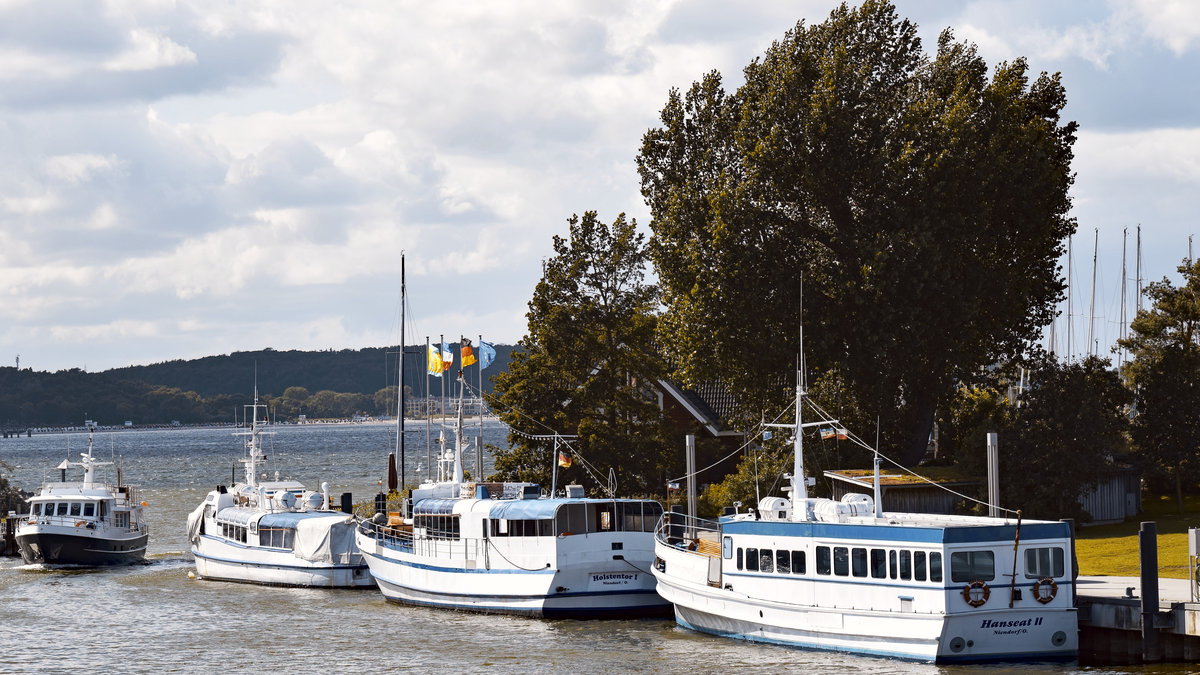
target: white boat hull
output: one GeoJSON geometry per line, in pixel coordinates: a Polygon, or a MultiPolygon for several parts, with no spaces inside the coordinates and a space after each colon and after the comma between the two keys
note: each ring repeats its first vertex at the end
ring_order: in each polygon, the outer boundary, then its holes
{"type": "Polygon", "coordinates": [[[237,546],[214,537],[202,535],[198,543],[192,547],[198,577],[205,579],[285,586],[308,587],[371,587],[374,583],[366,563],[344,564],[313,562],[296,557],[291,551],[247,546],[237,546]]]}
{"type": "Polygon", "coordinates": [[[860,610],[799,605],[790,598],[779,598],[785,602],[757,598],[705,583],[708,558],[659,543],[655,550],[667,573],[654,569],[660,595],[674,605],[677,624],[694,630],[744,640],[805,648],[942,663],[1002,660],[1070,660],[1076,656],[1078,644],[1076,613],[1072,607],[1058,610],[998,609],[960,614],[860,610]]]}
{"type": "Polygon", "coordinates": [[[632,560],[613,559],[611,546],[605,535],[579,535],[570,554],[559,555],[552,551],[544,559],[557,561],[553,568],[548,561],[536,565],[527,557],[521,558],[521,567],[506,563],[503,551],[493,551],[486,559],[476,556],[422,556],[380,544],[360,530],[356,535],[356,541],[383,595],[389,600],[400,603],[488,613],[502,613],[554,618],[584,618],[670,616],[670,607],[657,592],[653,575],[649,571],[649,551],[639,557],[640,566],[632,560]]]}

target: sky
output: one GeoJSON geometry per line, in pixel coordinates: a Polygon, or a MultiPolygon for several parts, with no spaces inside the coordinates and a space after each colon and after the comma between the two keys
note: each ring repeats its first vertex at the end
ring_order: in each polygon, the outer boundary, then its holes
{"type": "MultiPolygon", "coordinates": [[[[594,209],[605,223],[620,213],[649,225],[635,164],[641,136],[656,123],[671,87],[685,88],[711,70],[721,71],[728,91],[740,84],[742,68],[799,22],[820,23],[835,2],[677,0],[386,2],[155,0],[103,1],[0,0],[0,364],[40,370],[96,370],[265,348],[319,350],[385,346],[398,343],[402,251],[406,259],[407,344],[466,335],[512,344],[526,333],[525,311],[555,235],[566,235],[569,216],[594,209]]],[[[1143,278],[1177,280],[1200,209],[1200,5],[1187,1],[898,0],[898,13],[917,23],[928,52],[944,27],[975,44],[990,66],[1024,56],[1034,71],[1061,72],[1068,97],[1065,119],[1078,121],[1072,213],[1080,225],[1072,245],[1071,352],[1108,351],[1121,329],[1123,232],[1128,228],[1126,314],[1133,316],[1136,230],[1141,228],[1143,278]],[[1099,240],[1092,300],[1093,239],[1099,240]]],[[[1067,352],[1065,317],[1056,326],[1056,350],[1067,352]]]]}

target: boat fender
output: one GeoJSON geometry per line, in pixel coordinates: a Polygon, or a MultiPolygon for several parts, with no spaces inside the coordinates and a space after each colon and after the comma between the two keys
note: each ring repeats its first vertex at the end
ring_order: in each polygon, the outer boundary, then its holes
{"type": "Polygon", "coordinates": [[[75,522],[75,527],[80,527],[84,525],[86,521],[81,520],[75,522]]]}
{"type": "Polygon", "coordinates": [[[985,604],[988,600],[990,596],[990,589],[984,581],[980,580],[972,580],[963,588],[963,597],[966,603],[972,607],[979,607],[985,604]],[[978,589],[981,591],[977,594],[972,592],[978,589]]]}
{"type": "Polygon", "coordinates": [[[1036,580],[1032,587],[1032,593],[1039,603],[1047,604],[1053,600],[1056,596],[1058,588],[1056,583],[1053,578],[1047,577],[1036,580]],[[1048,592],[1042,593],[1042,586],[1048,586],[1048,592]]]}

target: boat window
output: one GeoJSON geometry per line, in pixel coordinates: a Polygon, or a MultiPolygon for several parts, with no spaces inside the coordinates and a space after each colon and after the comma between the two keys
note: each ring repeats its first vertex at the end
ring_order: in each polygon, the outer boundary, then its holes
{"type": "Polygon", "coordinates": [[[537,521],[538,533],[541,536],[555,536],[554,527],[554,521],[547,519],[537,521]]]}
{"type": "Polygon", "coordinates": [[[866,548],[856,548],[852,549],[853,576],[858,577],[866,577],[868,573],[867,566],[868,557],[866,548]]]}
{"type": "Polygon", "coordinates": [[[260,528],[259,533],[259,540],[261,545],[268,547],[290,549],[293,547],[295,528],[278,527],[280,528],[260,528]]]}
{"type": "Polygon", "coordinates": [[[597,505],[597,531],[610,531],[614,528],[613,506],[611,503],[606,505],[597,505]]]}
{"type": "Polygon", "coordinates": [[[914,579],[922,582],[926,580],[926,552],[922,551],[914,552],[914,579]]]}
{"type": "Polygon", "coordinates": [[[889,565],[890,571],[889,575],[891,579],[897,579],[898,573],[897,553],[894,549],[889,552],[889,565]]]}
{"type": "Polygon", "coordinates": [[[770,549],[761,549],[759,557],[759,568],[761,572],[768,573],[773,572],[773,551],[770,549]]]}
{"type": "Polygon", "coordinates": [[[743,549],[739,546],[736,553],[736,567],[739,571],[743,569],[743,549]]]}
{"type": "Polygon", "coordinates": [[[887,552],[883,549],[871,549],[870,554],[870,559],[871,577],[881,579],[887,577],[887,552]]]}
{"type": "Polygon", "coordinates": [[[641,503],[625,503],[623,502],[618,504],[620,516],[619,526],[622,531],[642,531],[642,520],[641,503]]]}
{"type": "Polygon", "coordinates": [[[791,568],[790,551],[781,549],[776,552],[776,569],[778,573],[785,574],[791,573],[791,568]]]}
{"type": "Polygon", "coordinates": [[[663,509],[661,505],[653,501],[643,502],[643,513],[642,526],[641,530],[645,532],[653,532],[657,524],[663,513],[663,509]]]}
{"type": "Polygon", "coordinates": [[[990,551],[959,551],[951,553],[951,579],[955,582],[967,582],[975,580],[992,581],[995,577],[994,553],[990,551]]]}
{"type": "Polygon", "coordinates": [[[833,552],[834,574],[838,576],[849,576],[849,549],[846,547],[834,547],[833,552]]]}
{"type": "Polygon", "coordinates": [[[70,502],[70,516],[81,516],[82,503],[78,502],[70,502]]]}
{"type": "Polygon", "coordinates": [[[30,515],[37,516],[41,515],[41,511],[42,507],[41,503],[34,503],[31,507],[30,515]]]}
{"type": "Polygon", "coordinates": [[[911,580],[912,576],[911,552],[907,550],[901,550],[899,553],[899,575],[901,580],[911,580]]]}
{"type": "Polygon", "coordinates": [[[806,553],[803,551],[792,551],[792,573],[797,574],[806,574],[806,553]]]}
{"type": "Polygon", "coordinates": [[[1054,547],[1047,547],[1043,548],[1030,548],[1025,551],[1025,578],[1034,579],[1048,577],[1062,577],[1064,573],[1064,553],[1062,548],[1054,547]]]}
{"type": "Polygon", "coordinates": [[[83,515],[86,517],[94,517],[95,513],[95,504],[90,502],[83,505],[83,515]]]}
{"type": "Polygon", "coordinates": [[[931,552],[929,555],[929,579],[933,582],[942,582],[942,554],[939,552],[931,552]]]}
{"type": "Polygon", "coordinates": [[[830,548],[825,546],[819,546],[816,550],[816,572],[820,575],[829,575],[831,572],[831,565],[830,548]]]}
{"type": "Polygon", "coordinates": [[[746,558],[746,569],[749,571],[758,571],[759,556],[758,555],[758,549],[754,548],[748,548],[746,558]]]}
{"type": "Polygon", "coordinates": [[[57,516],[66,516],[69,506],[69,504],[65,502],[59,502],[57,508],[57,516]]]}
{"type": "Polygon", "coordinates": [[[728,559],[732,557],[732,539],[728,536],[724,536],[722,542],[722,556],[724,559],[728,559]]]}

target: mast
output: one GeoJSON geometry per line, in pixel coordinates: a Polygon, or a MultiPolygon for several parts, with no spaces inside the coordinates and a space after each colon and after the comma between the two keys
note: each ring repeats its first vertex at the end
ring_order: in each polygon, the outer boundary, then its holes
{"type": "Polygon", "coordinates": [[[1068,263],[1067,296],[1067,333],[1066,350],[1068,364],[1073,356],[1073,321],[1072,317],[1073,307],[1072,299],[1073,281],[1072,263],[1073,259],[1073,253],[1072,249],[1073,235],[1069,235],[1068,240],[1068,263]]]}
{"type": "Polygon", "coordinates": [[[431,423],[432,419],[432,408],[431,383],[430,378],[431,374],[430,367],[431,363],[429,359],[430,347],[430,339],[428,335],[426,338],[426,349],[425,351],[427,364],[426,371],[426,390],[425,413],[427,424],[426,434],[427,442],[426,477],[426,482],[432,482],[432,455],[431,451],[432,435],[431,423]]]}
{"type": "Polygon", "coordinates": [[[403,441],[404,431],[404,411],[405,407],[404,384],[405,318],[406,290],[405,267],[405,256],[402,251],[401,262],[401,300],[400,323],[400,341],[398,375],[397,424],[396,454],[399,458],[400,466],[400,488],[402,495],[405,488],[406,482],[405,450],[403,441]]]}
{"type": "Polygon", "coordinates": [[[1136,271],[1136,287],[1135,310],[1135,315],[1141,312],[1142,294],[1142,288],[1141,284],[1142,278],[1142,253],[1140,231],[1140,223],[1137,227],[1136,248],[1136,259],[1135,263],[1136,271]]]}
{"type": "MultiPolygon", "coordinates": [[[[1127,245],[1127,226],[1123,231],[1122,265],[1121,272],[1121,292],[1120,315],[1120,338],[1124,339],[1127,334],[1126,298],[1127,294],[1127,269],[1126,265],[1127,245]]],[[[1121,347],[1118,352],[1118,371],[1119,373],[1124,361],[1124,347],[1121,347]]]]}
{"type": "Polygon", "coordinates": [[[1093,270],[1090,299],[1089,312],[1089,317],[1088,340],[1086,354],[1090,357],[1093,353],[1093,342],[1094,320],[1095,316],[1094,309],[1097,263],[1098,235],[1098,228],[1095,227],[1093,259],[1093,270]]]}

